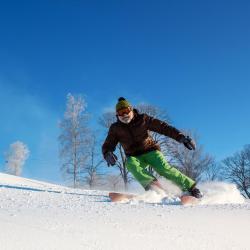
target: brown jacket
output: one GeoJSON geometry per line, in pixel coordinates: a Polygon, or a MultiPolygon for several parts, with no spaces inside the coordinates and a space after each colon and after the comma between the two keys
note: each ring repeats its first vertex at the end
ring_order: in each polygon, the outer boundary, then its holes
{"type": "Polygon", "coordinates": [[[155,142],[151,136],[149,131],[156,132],[160,134],[165,135],[178,141],[183,137],[183,134],[178,130],[165,122],[159,120],[149,116],[145,114],[139,114],[135,108],[134,110],[134,117],[132,121],[128,124],[124,124],[118,120],[110,126],[108,134],[106,139],[102,147],[102,151],[104,156],[109,151],[113,152],[115,149],[118,142],[121,144],[127,156],[134,156],[142,154],[151,151],[156,150],[160,150],[160,146],[155,142]]]}

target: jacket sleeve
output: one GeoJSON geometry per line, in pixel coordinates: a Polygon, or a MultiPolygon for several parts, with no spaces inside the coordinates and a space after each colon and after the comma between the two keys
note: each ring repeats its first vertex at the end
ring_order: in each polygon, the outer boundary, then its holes
{"type": "Polygon", "coordinates": [[[147,124],[148,130],[167,136],[177,141],[181,141],[180,140],[184,135],[184,134],[174,127],[169,125],[168,123],[152,117],[145,114],[145,119],[147,124]]]}
{"type": "Polygon", "coordinates": [[[115,130],[113,126],[111,124],[111,128],[110,126],[108,134],[102,146],[102,151],[104,158],[105,156],[105,154],[109,151],[113,152],[114,151],[115,151],[116,146],[118,142],[118,140],[115,134],[115,130]]]}

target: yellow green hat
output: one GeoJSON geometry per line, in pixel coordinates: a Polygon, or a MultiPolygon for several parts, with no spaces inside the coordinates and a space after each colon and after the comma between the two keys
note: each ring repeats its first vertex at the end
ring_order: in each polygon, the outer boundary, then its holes
{"type": "Polygon", "coordinates": [[[117,104],[116,105],[116,111],[120,110],[125,108],[132,107],[130,103],[123,97],[120,97],[118,100],[117,104]]]}

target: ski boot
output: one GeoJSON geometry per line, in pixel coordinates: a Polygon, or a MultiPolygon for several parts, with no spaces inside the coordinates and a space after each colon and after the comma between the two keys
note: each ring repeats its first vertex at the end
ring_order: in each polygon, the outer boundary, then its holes
{"type": "Polygon", "coordinates": [[[202,198],[203,196],[203,195],[199,189],[194,185],[189,191],[190,195],[198,199],[202,198]]]}

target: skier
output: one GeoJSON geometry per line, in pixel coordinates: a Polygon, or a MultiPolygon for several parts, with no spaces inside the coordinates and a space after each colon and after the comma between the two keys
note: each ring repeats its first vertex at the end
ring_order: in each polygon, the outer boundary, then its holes
{"type": "Polygon", "coordinates": [[[127,157],[125,165],[128,170],[141,185],[147,190],[153,189],[154,190],[158,188],[162,189],[161,185],[155,177],[147,171],[146,167],[149,165],[160,175],[174,182],[185,192],[185,191],[196,198],[201,198],[202,194],[196,186],[196,182],[175,168],[169,165],[162,153],[160,152],[160,148],[150,135],[149,130],[169,137],[181,143],[190,150],[195,150],[196,144],[190,137],[186,136],[177,129],[162,121],[149,116],[145,114],[141,114],[135,109],[131,105],[125,98],[120,97],[116,105],[116,111],[117,121],[110,126],[108,134],[102,147],[102,151],[104,158],[109,166],[116,165],[117,157],[114,153],[118,141],[122,146],[127,157]]]}

